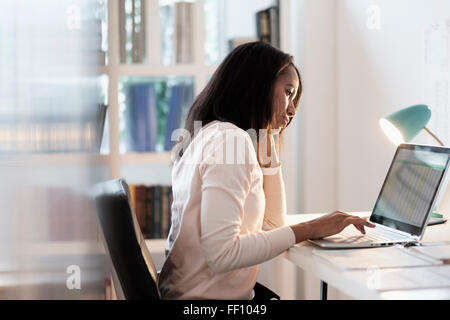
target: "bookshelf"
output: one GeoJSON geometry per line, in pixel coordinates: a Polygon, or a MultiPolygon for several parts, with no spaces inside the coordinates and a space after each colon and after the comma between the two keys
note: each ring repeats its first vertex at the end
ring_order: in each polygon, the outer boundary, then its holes
{"type": "MultiPolygon", "coordinates": [[[[108,87],[107,91],[108,109],[107,125],[108,145],[101,158],[103,163],[107,162],[110,179],[123,178],[130,184],[165,185],[170,184],[171,160],[170,151],[140,152],[125,150],[123,141],[123,107],[120,100],[124,93],[123,86],[132,79],[143,79],[149,81],[185,78],[193,84],[193,96],[198,95],[220,62],[229,51],[228,42],[229,38],[244,39],[256,38],[256,12],[277,4],[279,11],[280,49],[290,52],[290,0],[248,0],[244,2],[235,0],[188,0],[184,2],[192,3],[192,55],[188,63],[175,63],[173,55],[170,63],[166,58],[164,42],[166,21],[162,21],[164,16],[161,7],[166,6],[174,6],[175,0],[147,0],[141,10],[145,17],[145,33],[141,35],[145,42],[145,58],[143,63],[132,62],[121,57],[121,47],[123,56],[123,42],[121,42],[121,11],[120,2],[116,0],[107,0],[107,7],[107,64],[99,68],[99,73],[107,78],[108,87]]],[[[284,137],[285,141],[290,137],[284,137]]],[[[160,241],[156,239],[149,241],[160,241]]]]}

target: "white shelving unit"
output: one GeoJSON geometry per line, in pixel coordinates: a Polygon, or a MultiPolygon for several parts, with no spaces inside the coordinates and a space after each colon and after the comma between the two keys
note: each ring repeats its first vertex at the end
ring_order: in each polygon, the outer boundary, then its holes
{"type": "MultiPolygon", "coordinates": [[[[147,41],[148,64],[121,64],[119,57],[119,16],[118,1],[109,0],[108,5],[108,60],[109,64],[101,68],[100,72],[107,75],[109,79],[109,151],[110,179],[122,177],[121,165],[145,164],[150,166],[154,164],[171,166],[170,152],[128,153],[124,154],[120,152],[120,147],[118,85],[121,76],[151,77],[168,76],[193,76],[195,95],[197,95],[206,83],[208,75],[212,74],[217,66],[208,66],[203,63],[204,59],[203,46],[195,46],[194,64],[172,65],[162,65],[160,57],[161,51],[161,39],[148,31],[147,41]]],[[[203,0],[196,0],[194,19],[195,43],[203,43],[203,0]]],[[[146,12],[147,16],[159,20],[159,0],[147,0],[148,4],[146,12]]],[[[148,181],[150,185],[154,181],[148,181]]]]}

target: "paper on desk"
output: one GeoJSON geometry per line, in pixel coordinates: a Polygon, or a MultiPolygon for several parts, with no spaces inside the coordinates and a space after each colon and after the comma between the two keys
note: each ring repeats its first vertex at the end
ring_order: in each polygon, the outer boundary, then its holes
{"type": "Polygon", "coordinates": [[[406,268],[378,269],[358,270],[352,271],[352,278],[366,284],[369,289],[373,289],[381,291],[394,290],[424,289],[429,288],[450,288],[450,265],[440,265],[438,266],[433,266],[406,268]]]}
{"type": "Polygon", "coordinates": [[[443,262],[432,258],[417,254],[400,246],[394,246],[392,247],[361,249],[328,250],[318,249],[313,249],[313,254],[322,258],[342,269],[354,269],[383,268],[388,268],[411,267],[422,266],[439,265],[443,262]]]}
{"type": "Polygon", "coordinates": [[[432,258],[440,260],[449,260],[450,258],[450,245],[441,245],[437,246],[425,246],[413,247],[409,250],[414,251],[432,258]]]}

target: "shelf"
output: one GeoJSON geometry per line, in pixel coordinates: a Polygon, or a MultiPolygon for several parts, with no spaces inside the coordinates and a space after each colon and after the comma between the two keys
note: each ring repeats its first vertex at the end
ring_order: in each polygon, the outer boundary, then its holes
{"type": "MultiPolygon", "coordinates": [[[[27,244],[16,248],[16,251],[22,255],[38,256],[43,255],[47,256],[60,255],[72,255],[105,254],[104,246],[101,243],[93,241],[49,241],[47,242],[40,242],[27,244]]],[[[166,239],[146,239],[145,242],[148,249],[151,253],[164,253],[165,247],[166,239]]]]}
{"type": "Polygon", "coordinates": [[[2,162],[6,163],[10,162],[15,164],[50,165],[60,164],[69,165],[109,165],[109,155],[105,155],[84,153],[46,153],[44,154],[33,154],[15,155],[10,157],[6,155],[2,157],[2,162]]]}
{"type": "MultiPolygon", "coordinates": [[[[69,165],[109,165],[111,160],[112,155],[88,154],[54,153],[56,154],[44,154],[26,155],[2,156],[1,159],[3,164],[11,163],[20,165],[21,164],[44,165],[56,165],[60,164],[69,165]]],[[[163,164],[172,165],[171,152],[144,152],[142,153],[127,153],[119,155],[119,160],[121,164],[163,164]]]]}
{"type": "Polygon", "coordinates": [[[102,244],[98,242],[92,241],[47,241],[45,242],[39,242],[27,244],[16,248],[17,252],[22,255],[37,256],[69,255],[77,255],[100,254],[104,254],[105,252],[102,244]]]}
{"type": "Polygon", "coordinates": [[[120,155],[120,163],[123,164],[165,164],[170,165],[172,164],[171,157],[171,152],[147,152],[145,153],[126,153],[120,155]]]}
{"type": "MultiPolygon", "coordinates": [[[[219,65],[210,65],[212,66],[195,64],[166,65],[168,66],[160,65],[136,64],[121,64],[113,69],[120,75],[139,76],[159,76],[164,77],[173,75],[174,76],[184,76],[195,75],[199,73],[212,74],[216,69],[219,65]]],[[[99,74],[108,74],[111,70],[111,66],[106,66],[99,69],[99,74]]]]}
{"type": "Polygon", "coordinates": [[[108,74],[110,71],[110,67],[108,66],[102,66],[98,68],[98,74],[108,74]]]}
{"type": "MultiPolygon", "coordinates": [[[[143,76],[154,76],[181,75],[194,75],[200,72],[211,74],[215,71],[218,65],[200,65],[194,64],[164,65],[133,64],[121,64],[113,69],[120,75],[143,76]]],[[[98,69],[98,74],[109,74],[112,70],[111,66],[103,66],[98,69]]]]}

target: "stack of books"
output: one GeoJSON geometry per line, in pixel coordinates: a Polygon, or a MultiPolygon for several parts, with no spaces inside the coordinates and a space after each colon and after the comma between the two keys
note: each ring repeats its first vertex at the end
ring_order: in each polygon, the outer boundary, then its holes
{"type": "Polygon", "coordinates": [[[15,217],[17,223],[15,225],[20,226],[20,233],[23,240],[29,242],[64,241],[78,241],[97,240],[98,236],[97,221],[94,204],[90,198],[80,192],[68,187],[32,186],[25,186],[17,193],[28,201],[23,201],[16,199],[20,209],[20,213],[15,217]]]}
{"type": "Polygon", "coordinates": [[[126,99],[125,120],[126,131],[125,132],[125,136],[127,147],[127,151],[144,152],[152,152],[156,150],[157,138],[158,133],[157,118],[157,101],[155,85],[153,84],[138,83],[129,85],[125,88],[126,99]]]}
{"type": "Polygon", "coordinates": [[[174,43],[175,59],[175,63],[183,64],[192,63],[194,55],[193,26],[193,17],[194,3],[190,2],[174,2],[174,43]]]}
{"type": "Polygon", "coordinates": [[[124,136],[127,152],[144,152],[169,151],[173,147],[172,134],[175,130],[182,127],[188,110],[193,101],[193,84],[179,84],[169,85],[164,82],[162,83],[137,83],[127,84],[124,89],[126,98],[124,115],[125,119],[125,123],[124,136]]]}
{"type": "Polygon", "coordinates": [[[135,185],[129,185],[132,209],[135,213],[144,238],[149,239],[156,239],[167,238],[171,223],[171,207],[173,199],[172,190],[172,186],[153,185],[155,186],[135,185]]]}
{"type": "Polygon", "coordinates": [[[263,10],[256,12],[256,17],[257,35],[260,41],[268,42],[273,46],[280,49],[280,43],[279,20],[279,6],[273,6],[263,10]]]}
{"type": "Polygon", "coordinates": [[[58,153],[65,152],[96,153],[100,152],[104,129],[107,106],[103,104],[99,104],[95,110],[95,113],[75,115],[51,114],[33,115],[30,120],[17,123],[5,116],[3,123],[0,123],[0,154],[11,153],[58,153]]]}
{"type": "Polygon", "coordinates": [[[146,35],[146,23],[145,12],[146,0],[119,0],[119,29],[120,63],[144,63],[146,58],[146,43],[145,39],[146,35]]]}
{"type": "MultiPolygon", "coordinates": [[[[160,8],[162,28],[164,62],[169,55],[170,63],[186,64],[193,63],[194,57],[194,10],[195,2],[178,1],[170,5],[165,5],[160,8]]],[[[119,0],[119,29],[120,63],[146,63],[146,58],[146,0],[119,0]]]]}

